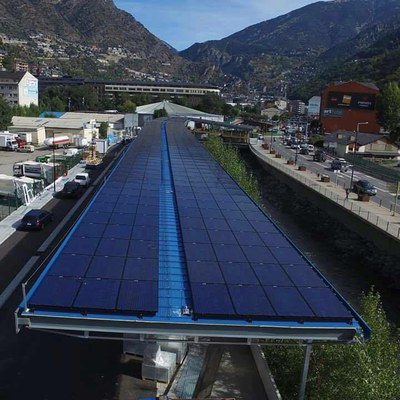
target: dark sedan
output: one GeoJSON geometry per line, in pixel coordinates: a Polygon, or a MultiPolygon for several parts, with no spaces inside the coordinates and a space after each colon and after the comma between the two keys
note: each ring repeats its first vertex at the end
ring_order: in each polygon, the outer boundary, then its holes
{"type": "Polygon", "coordinates": [[[366,194],[370,196],[374,196],[378,193],[376,187],[369,182],[365,180],[360,180],[353,184],[353,190],[358,194],[366,194]]]}
{"type": "Polygon", "coordinates": [[[35,230],[44,229],[45,225],[49,223],[53,220],[53,214],[49,211],[38,209],[32,209],[26,214],[24,216],[21,221],[19,228],[25,230],[35,230]]]}
{"type": "Polygon", "coordinates": [[[80,183],[72,181],[65,183],[64,187],[63,188],[59,193],[60,197],[65,198],[77,198],[81,196],[83,192],[84,188],[83,187],[80,183]]]}

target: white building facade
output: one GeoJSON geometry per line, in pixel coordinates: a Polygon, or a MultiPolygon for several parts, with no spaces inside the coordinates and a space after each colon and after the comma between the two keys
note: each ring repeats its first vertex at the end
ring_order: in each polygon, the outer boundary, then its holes
{"type": "Polygon", "coordinates": [[[0,95],[12,106],[29,106],[32,104],[38,106],[39,102],[38,93],[38,79],[28,72],[24,72],[20,71],[18,72],[0,71],[0,95]]]}

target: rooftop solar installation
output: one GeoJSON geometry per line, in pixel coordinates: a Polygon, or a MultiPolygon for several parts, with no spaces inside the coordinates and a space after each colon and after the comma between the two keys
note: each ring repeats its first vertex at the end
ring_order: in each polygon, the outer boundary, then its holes
{"type": "Polygon", "coordinates": [[[128,148],[27,295],[25,305],[20,305],[24,317],[87,318],[103,321],[101,327],[114,324],[116,320],[146,323],[154,330],[157,323],[169,324],[171,332],[184,325],[208,327],[213,326],[235,327],[233,336],[242,328],[245,336],[252,329],[266,329],[271,326],[321,329],[332,328],[360,330],[360,326],[366,327],[362,320],[330,284],[253,201],[240,188],[185,127],[182,121],[157,122],[150,124],[128,148]]]}

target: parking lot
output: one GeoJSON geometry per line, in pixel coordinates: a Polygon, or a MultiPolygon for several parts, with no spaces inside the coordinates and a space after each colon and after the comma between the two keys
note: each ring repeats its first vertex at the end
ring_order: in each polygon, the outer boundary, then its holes
{"type": "MultiPolygon", "coordinates": [[[[28,161],[29,160],[34,161],[37,156],[49,154],[52,155],[52,150],[47,147],[41,147],[43,148],[38,148],[32,153],[25,153],[14,151],[0,151],[0,174],[3,174],[11,176],[13,175],[13,164],[16,162],[28,161]]],[[[55,153],[62,154],[63,149],[57,149],[55,153]]]]}

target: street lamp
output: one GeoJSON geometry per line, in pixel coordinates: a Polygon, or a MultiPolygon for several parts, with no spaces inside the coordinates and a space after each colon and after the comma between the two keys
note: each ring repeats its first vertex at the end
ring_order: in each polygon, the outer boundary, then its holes
{"type": "Polygon", "coordinates": [[[349,191],[351,191],[353,186],[354,172],[355,163],[356,155],[356,149],[358,138],[359,129],[360,125],[366,125],[369,123],[367,122],[359,122],[358,124],[357,122],[357,127],[356,132],[354,145],[353,150],[352,164],[352,169],[350,182],[350,186],[349,191]]]}

